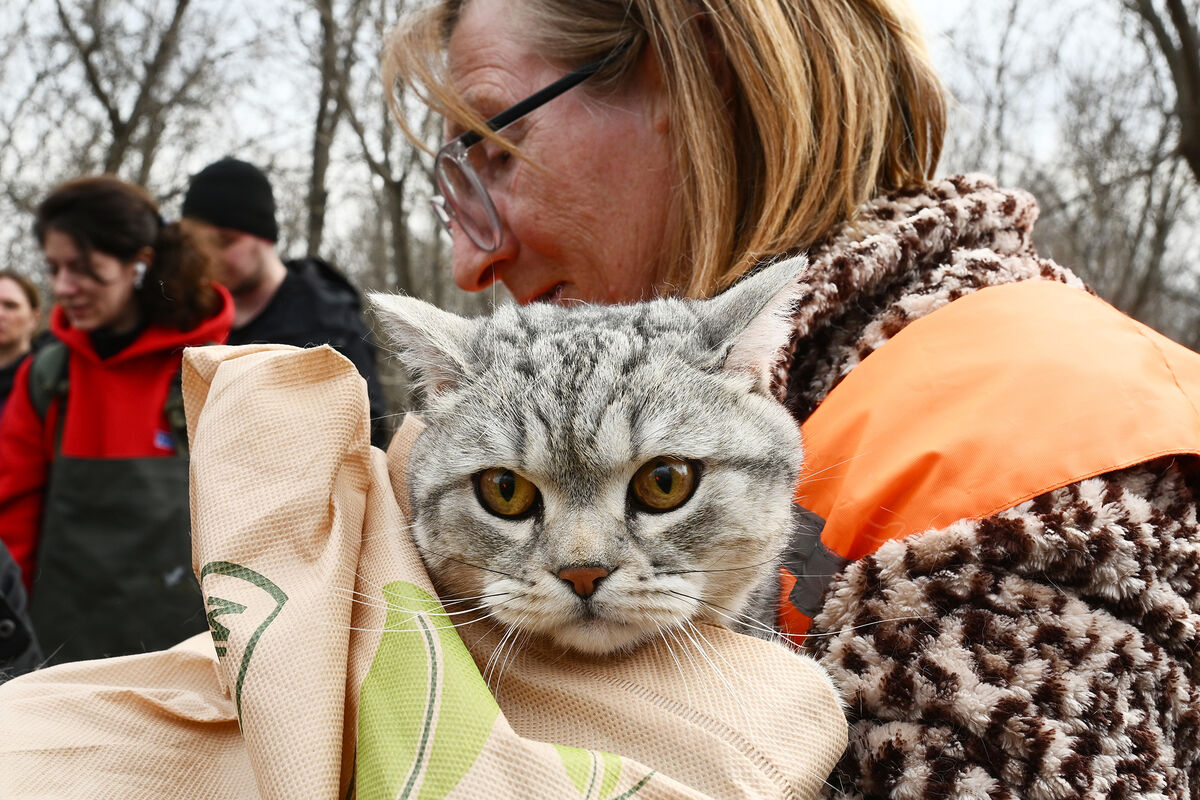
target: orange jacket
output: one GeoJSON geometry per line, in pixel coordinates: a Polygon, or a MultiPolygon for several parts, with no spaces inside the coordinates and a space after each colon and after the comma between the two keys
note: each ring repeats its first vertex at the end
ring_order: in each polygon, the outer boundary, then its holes
{"type": "Polygon", "coordinates": [[[780,625],[795,641],[807,630],[825,585],[844,564],[875,552],[883,543],[966,519],[985,519],[1027,500],[1078,481],[1168,455],[1200,454],[1200,357],[1084,292],[1058,283],[1034,281],[988,288],[960,299],[911,324],[866,359],[839,383],[803,425],[808,460],[796,493],[796,501],[827,520],[820,540],[806,563],[786,565],[781,577],[780,625]]]}

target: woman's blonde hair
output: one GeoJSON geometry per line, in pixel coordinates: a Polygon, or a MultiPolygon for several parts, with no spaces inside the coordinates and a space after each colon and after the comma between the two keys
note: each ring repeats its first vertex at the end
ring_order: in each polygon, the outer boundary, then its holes
{"type": "MultiPolygon", "coordinates": [[[[599,59],[626,39],[635,43],[585,87],[600,92],[619,85],[648,44],[663,75],[680,182],[674,223],[676,257],[656,279],[667,292],[705,297],[723,289],[763,259],[809,248],[873,196],[921,184],[931,177],[940,156],[945,127],[945,95],[929,60],[917,18],[904,0],[520,0],[516,4],[533,50],[569,68],[599,59]]],[[[444,0],[411,16],[394,34],[383,57],[385,82],[412,89],[432,109],[470,129],[483,131],[482,119],[456,95],[447,73],[445,47],[466,0],[444,0]]],[[[421,140],[394,105],[399,122],[415,143],[421,140]]]]}

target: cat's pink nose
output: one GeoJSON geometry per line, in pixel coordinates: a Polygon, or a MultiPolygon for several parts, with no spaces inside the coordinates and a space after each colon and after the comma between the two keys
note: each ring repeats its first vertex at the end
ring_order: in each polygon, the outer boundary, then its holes
{"type": "Polygon", "coordinates": [[[584,598],[590,597],[594,592],[598,583],[610,574],[609,570],[596,566],[565,567],[556,573],[558,578],[571,584],[576,594],[584,598]]]}

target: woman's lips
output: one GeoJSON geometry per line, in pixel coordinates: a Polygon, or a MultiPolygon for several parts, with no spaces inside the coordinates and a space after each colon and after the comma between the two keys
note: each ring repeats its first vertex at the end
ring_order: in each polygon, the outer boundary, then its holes
{"type": "Polygon", "coordinates": [[[565,282],[560,282],[547,290],[531,298],[528,302],[533,303],[545,302],[546,303],[555,303],[560,301],[562,296],[563,291],[566,285],[565,282]]]}

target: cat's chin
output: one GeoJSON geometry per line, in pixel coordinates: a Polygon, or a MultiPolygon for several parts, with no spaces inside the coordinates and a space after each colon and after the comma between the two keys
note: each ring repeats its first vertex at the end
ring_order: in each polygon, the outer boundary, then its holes
{"type": "Polygon", "coordinates": [[[598,656],[610,655],[631,650],[644,642],[654,638],[656,631],[649,631],[642,627],[608,622],[591,621],[573,625],[553,632],[550,637],[553,642],[562,647],[585,655],[598,656]]]}

